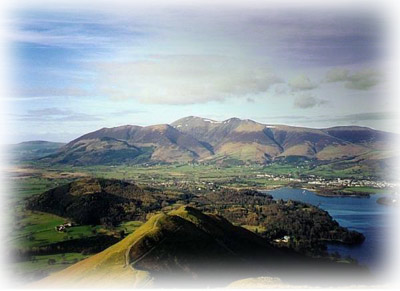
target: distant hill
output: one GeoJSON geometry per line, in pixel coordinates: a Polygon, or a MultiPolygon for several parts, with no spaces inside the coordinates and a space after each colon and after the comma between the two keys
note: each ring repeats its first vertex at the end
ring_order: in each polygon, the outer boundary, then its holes
{"type": "Polygon", "coordinates": [[[272,275],[285,278],[295,271],[303,275],[308,274],[307,278],[319,277],[324,275],[331,278],[351,272],[352,279],[363,273],[357,266],[350,264],[339,264],[327,261],[311,259],[270,245],[257,235],[243,228],[233,225],[223,218],[217,215],[205,214],[194,208],[185,205],[178,209],[167,213],[162,213],[154,215],[144,224],[133,233],[121,241],[105,250],[62,271],[52,275],[38,282],[35,286],[98,287],[156,287],[160,288],[173,287],[194,287],[225,286],[236,280],[253,276],[272,275]]]}
{"type": "Polygon", "coordinates": [[[257,163],[261,164],[284,160],[314,160],[327,162],[353,159],[362,156],[364,161],[379,158],[383,156],[388,157],[392,156],[391,147],[397,135],[364,127],[348,126],[318,129],[280,125],[268,125],[245,119],[232,118],[224,121],[216,121],[199,117],[190,116],[180,119],[169,125],[165,124],[144,127],[129,125],[112,128],[105,128],[84,135],[74,140],[62,147],[57,152],[41,159],[46,162],[79,165],[116,164],[127,163],[133,164],[146,163],[222,162],[237,163],[257,163]]]}
{"type": "Polygon", "coordinates": [[[9,152],[13,160],[21,160],[25,161],[38,159],[55,153],[63,146],[65,145],[65,143],[61,143],[45,141],[27,141],[29,142],[24,142],[13,145],[8,145],[9,152]]]}

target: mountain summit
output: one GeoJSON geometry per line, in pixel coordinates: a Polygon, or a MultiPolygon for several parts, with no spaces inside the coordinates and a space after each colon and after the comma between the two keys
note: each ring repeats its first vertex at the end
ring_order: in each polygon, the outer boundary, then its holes
{"type": "Polygon", "coordinates": [[[170,125],[165,124],[142,127],[140,126],[128,125],[111,128],[104,128],[84,135],[63,146],[57,153],[43,158],[47,162],[80,165],[111,164],[129,163],[133,164],[144,163],[205,162],[213,162],[230,161],[236,163],[257,163],[261,164],[289,158],[328,161],[361,157],[365,159],[371,159],[371,154],[375,158],[377,153],[388,150],[388,145],[397,136],[393,134],[364,127],[346,126],[318,129],[280,125],[272,125],[259,123],[248,119],[231,118],[223,121],[217,121],[200,117],[190,116],[177,120],[170,125]]]}

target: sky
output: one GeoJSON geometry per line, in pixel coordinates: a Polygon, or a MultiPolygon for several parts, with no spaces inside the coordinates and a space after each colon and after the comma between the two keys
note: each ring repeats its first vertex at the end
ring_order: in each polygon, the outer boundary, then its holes
{"type": "Polygon", "coordinates": [[[294,7],[215,5],[99,5],[84,6],[67,5],[25,6],[12,10],[7,19],[7,40],[10,47],[11,65],[9,69],[12,78],[10,94],[2,100],[8,104],[7,121],[11,130],[8,134],[10,142],[33,140],[45,140],[67,142],[85,133],[102,128],[130,124],[143,126],[171,122],[183,117],[193,115],[221,121],[233,117],[249,119],[268,124],[283,124],[319,128],[341,125],[353,125],[366,126],[381,130],[400,132],[395,100],[391,96],[388,81],[387,33],[383,15],[373,9],[331,9],[327,7],[315,9],[294,7]]]}

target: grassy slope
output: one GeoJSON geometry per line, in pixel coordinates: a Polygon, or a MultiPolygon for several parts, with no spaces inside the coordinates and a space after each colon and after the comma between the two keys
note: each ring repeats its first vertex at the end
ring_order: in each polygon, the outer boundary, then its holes
{"type": "MultiPolygon", "coordinates": [[[[285,270],[294,266],[293,270],[297,270],[296,263],[299,257],[289,257],[284,253],[265,245],[264,240],[241,228],[237,228],[219,217],[211,215],[206,215],[195,209],[187,207],[181,207],[166,214],[162,213],[153,216],[133,233],[121,241],[105,250],[66,269],[52,275],[32,285],[31,287],[125,287],[140,288],[156,286],[158,278],[156,272],[154,277],[148,272],[135,269],[129,265],[142,267],[140,261],[148,261],[156,271],[164,265],[173,269],[174,264],[191,272],[191,264],[187,265],[180,255],[184,254],[186,247],[193,252],[196,259],[203,259],[218,249],[229,256],[221,256],[227,260],[218,260],[223,264],[234,258],[240,259],[240,264],[246,266],[244,270],[249,271],[253,266],[255,271],[265,273],[264,264],[279,270],[285,270]],[[259,256],[253,258],[251,265],[245,265],[247,256],[252,253],[259,256]],[[199,230],[202,234],[202,239],[194,244],[193,240],[199,230]],[[180,244],[184,243],[176,250],[172,244],[180,244]],[[169,258],[170,250],[178,251],[169,258]],[[263,265],[257,265],[257,258],[261,260],[263,265]],[[179,223],[179,219],[183,219],[186,223],[179,223]],[[188,236],[187,240],[181,235],[188,236]],[[147,257],[151,250],[153,253],[147,257]],[[190,227],[185,230],[185,225],[190,227]],[[285,261],[289,265],[283,265],[285,261]]],[[[326,270],[328,275],[333,270],[338,270],[343,268],[345,273],[352,269],[326,262],[321,263],[321,268],[326,270]]],[[[217,272],[217,277],[223,274],[217,272]]],[[[312,265],[303,265],[308,268],[312,265]]],[[[225,269],[218,268],[219,272],[225,269]]]]}
{"type": "Polygon", "coordinates": [[[50,273],[59,271],[65,269],[65,268],[74,264],[78,261],[85,259],[89,256],[87,255],[83,255],[80,253],[63,253],[65,254],[49,255],[45,255],[35,256],[34,260],[28,261],[18,262],[10,265],[11,270],[17,277],[26,279],[31,277],[35,278],[37,275],[40,279],[40,273],[38,276],[37,269],[41,270],[41,272],[46,273],[50,273]],[[49,260],[54,260],[54,264],[49,264],[49,260]]]}
{"type": "Polygon", "coordinates": [[[72,239],[78,239],[78,238],[94,236],[93,229],[97,232],[101,232],[101,226],[95,226],[86,225],[74,226],[67,229],[67,232],[59,232],[55,231],[55,226],[62,224],[68,221],[67,219],[47,213],[32,211],[25,211],[26,216],[18,222],[18,230],[12,234],[10,240],[14,241],[14,245],[18,247],[36,247],[72,239]]]}
{"type": "MultiPolygon", "coordinates": [[[[163,213],[157,214],[153,216],[133,233],[121,241],[100,253],[93,256],[70,267],[58,273],[52,275],[42,280],[34,285],[39,287],[52,285],[57,282],[68,282],[68,287],[75,286],[83,287],[86,286],[111,286],[115,287],[116,282],[124,286],[131,286],[142,287],[151,286],[153,280],[148,272],[136,270],[126,264],[135,258],[148,251],[146,250],[152,246],[147,245],[149,241],[157,242],[163,235],[164,231],[177,227],[176,232],[186,224],[180,225],[170,218],[177,216],[192,223],[201,229],[205,227],[205,231],[217,237],[222,237],[226,234],[222,229],[227,231],[237,233],[235,239],[246,239],[246,233],[228,223],[204,214],[197,210],[185,207],[180,207],[179,209],[171,211],[167,215],[163,213]]],[[[191,235],[190,229],[188,229],[187,235],[191,235]]]]}
{"type": "Polygon", "coordinates": [[[81,287],[86,286],[91,286],[95,285],[104,287],[109,286],[114,286],[118,281],[127,286],[138,286],[143,287],[151,285],[151,278],[147,272],[135,270],[125,265],[126,253],[130,246],[146,235],[150,235],[158,231],[158,222],[166,214],[159,214],[153,216],[133,233],[121,241],[107,249],[58,273],[52,275],[39,282],[34,286],[44,286],[53,285],[60,281],[72,286],[77,285],[81,287]]]}

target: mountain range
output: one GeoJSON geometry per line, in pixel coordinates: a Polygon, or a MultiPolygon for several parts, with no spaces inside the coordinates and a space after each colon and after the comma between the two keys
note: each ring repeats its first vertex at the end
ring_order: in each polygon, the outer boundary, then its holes
{"type": "Polygon", "coordinates": [[[147,126],[126,125],[112,128],[104,128],[84,135],[60,147],[57,152],[41,158],[41,160],[54,163],[81,165],[115,164],[128,163],[132,164],[147,163],[225,162],[240,163],[256,163],[263,164],[286,159],[304,159],[320,161],[333,161],[354,159],[363,160],[380,160],[388,158],[392,155],[390,147],[398,135],[365,127],[351,126],[344,126],[319,129],[281,125],[268,125],[245,119],[232,118],[224,121],[219,121],[198,117],[190,116],[178,120],[170,124],[166,124],[147,126]]]}

